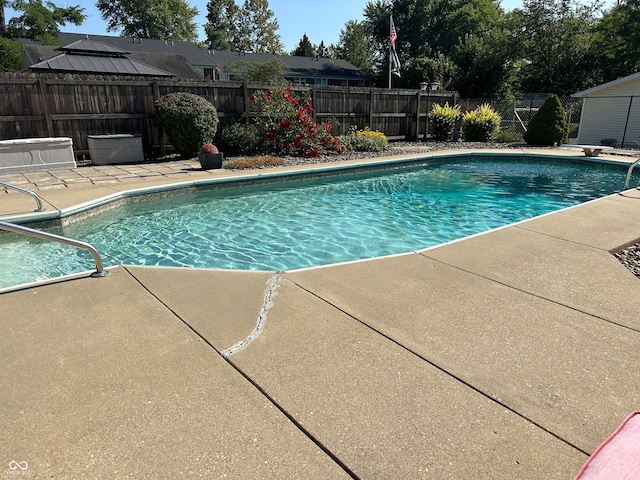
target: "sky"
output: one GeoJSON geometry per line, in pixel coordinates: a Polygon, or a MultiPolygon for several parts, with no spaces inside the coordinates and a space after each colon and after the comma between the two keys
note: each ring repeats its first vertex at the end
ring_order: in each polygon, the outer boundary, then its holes
{"type": "MultiPolygon", "coordinates": [[[[279,26],[278,32],[286,52],[290,52],[297,47],[302,36],[306,33],[311,43],[317,45],[323,40],[325,44],[338,43],[340,31],[348,20],[362,20],[364,8],[368,0],[330,0],[314,1],[300,0],[296,2],[289,0],[269,0],[269,6],[278,22],[279,26]]],[[[64,32],[83,33],[101,35],[117,35],[117,32],[107,32],[107,26],[95,4],[95,0],[54,0],[55,4],[61,7],[66,7],[70,5],[78,5],[83,8],[87,19],[79,26],[70,25],[62,26],[60,30],[64,32]]],[[[187,5],[198,8],[200,14],[194,18],[198,27],[199,40],[204,40],[205,36],[202,25],[206,23],[207,6],[208,0],[186,0],[187,5]]],[[[5,13],[7,20],[18,14],[8,8],[5,13]]],[[[243,0],[236,0],[237,5],[242,6],[243,0]]]]}
{"type": "MultiPolygon", "coordinates": [[[[363,11],[369,0],[317,0],[313,1],[301,0],[294,2],[290,0],[269,0],[269,6],[278,22],[279,26],[278,32],[286,52],[290,52],[297,47],[302,36],[306,33],[311,43],[316,45],[323,41],[326,45],[338,42],[340,33],[347,21],[352,20],[363,21],[363,11]]],[[[106,22],[102,20],[94,1],[86,0],[54,0],[55,4],[62,7],[70,5],[78,5],[84,8],[87,18],[81,26],[68,25],[60,27],[62,32],[82,33],[100,35],[117,35],[117,32],[107,32],[106,22]]],[[[198,26],[198,34],[201,40],[205,39],[204,31],[202,26],[206,21],[206,7],[209,0],[186,0],[191,7],[196,7],[199,11],[199,15],[195,18],[195,22],[198,26]]],[[[502,0],[501,5],[507,11],[523,6],[521,0],[502,0]]],[[[17,15],[11,9],[7,9],[5,13],[7,19],[17,15]]],[[[242,5],[242,0],[236,0],[237,5],[242,5]]]]}

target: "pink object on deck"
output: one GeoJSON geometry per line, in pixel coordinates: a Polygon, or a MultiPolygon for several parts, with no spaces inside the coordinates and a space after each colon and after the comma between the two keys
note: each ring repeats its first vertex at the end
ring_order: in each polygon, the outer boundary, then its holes
{"type": "Polygon", "coordinates": [[[632,412],[622,423],[592,454],[573,480],[635,480],[640,478],[640,412],[632,412]]]}

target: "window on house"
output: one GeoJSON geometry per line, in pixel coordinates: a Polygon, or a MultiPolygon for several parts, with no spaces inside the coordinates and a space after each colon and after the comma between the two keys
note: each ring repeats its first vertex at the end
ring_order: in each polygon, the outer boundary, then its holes
{"type": "Polygon", "coordinates": [[[206,79],[213,80],[215,79],[214,70],[213,68],[206,68],[206,66],[203,70],[203,77],[206,79]]]}

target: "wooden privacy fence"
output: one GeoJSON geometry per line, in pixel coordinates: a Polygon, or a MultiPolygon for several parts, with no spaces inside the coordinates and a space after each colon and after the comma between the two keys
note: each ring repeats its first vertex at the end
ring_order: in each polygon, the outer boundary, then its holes
{"type": "MultiPolygon", "coordinates": [[[[0,139],[47,137],[72,137],[75,155],[80,159],[89,155],[87,135],[141,133],[146,157],[156,157],[164,153],[164,138],[154,116],[154,101],[161,96],[174,92],[187,92],[203,96],[216,107],[222,126],[236,122],[250,120],[250,94],[270,87],[264,85],[228,82],[166,80],[157,78],[92,76],[44,74],[0,74],[0,139]]],[[[291,87],[296,93],[311,92],[315,119],[319,122],[334,118],[340,123],[332,132],[337,135],[347,133],[352,126],[381,131],[391,140],[415,140],[424,135],[427,103],[456,104],[456,93],[422,92],[415,90],[396,90],[369,88],[353,88],[310,86],[291,87]]]]}

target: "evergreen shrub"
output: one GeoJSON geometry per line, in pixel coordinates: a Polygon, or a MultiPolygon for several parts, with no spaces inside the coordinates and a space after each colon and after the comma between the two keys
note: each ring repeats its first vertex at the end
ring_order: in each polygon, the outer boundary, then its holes
{"type": "Polygon", "coordinates": [[[551,94],[529,122],[527,129],[523,137],[527,144],[542,146],[550,146],[555,143],[560,144],[567,143],[568,139],[568,126],[566,112],[561,103],[557,95],[551,94]]]}
{"type": "Polygon", "coordinates": [[[219,121],[215,107],[203,97],[185,92],[175,92],[163,96],[155,101],[155,111],[158,122],[167,134],[170,142],[182,157],[188,158],[197,156],[202,145],[208,143],[212,143],[216,133],[219,121]]]}
{"type": "Polygon", "coordinates": [[[222,128],[218,135],[218,142],[222,151],[224,151],[228,156],[239,155],[255,155],[263,153],[261,148],[262,140],[260,132],[257,126],[253,124],[239,123],[235,123],[222,128]]]}
{"type": "Polygon", "coordinates": [[[500,125],[501,119],[500,115],[496,112],[487,104],[482,104],[474,110],[464,114],[462,128],[465,141],[488,142],[494,140],[497,136],[500,130],[500,125]]]}
{"type": "Polygon", "coordinates": [[[456,121],[461,112],[459,104],[451,108],[447,102],[444,106],[435,103],[429,115],[429,129],[433,136],[433,139],[437,141],[447,141],[452,138],[456,121]]]}

